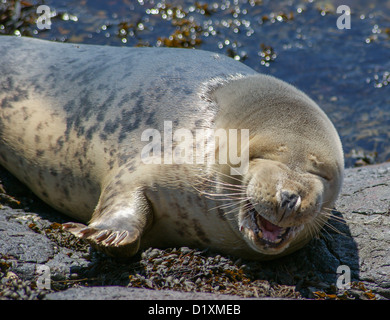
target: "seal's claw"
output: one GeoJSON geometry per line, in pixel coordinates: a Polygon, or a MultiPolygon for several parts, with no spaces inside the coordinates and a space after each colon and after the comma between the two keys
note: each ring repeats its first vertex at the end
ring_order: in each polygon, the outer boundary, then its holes
{"type": "MultiPolygon", "coordinates": [[[[71,222],[66,222],[68,223],[63,223],[62,225],[63,229],[68,230],[72,228],[78,227],[76,226],[78,225],[82,225],[82,224],[75,223],[71,222]]],[[[85,228],[85,225],[83,225],[84,226],[85,228]]]]}
{"type": "Polygon", "coordinates": [[[96,241],[99,242],[100,242],[106,239],[110,234],[109,230],[103,230],[98,233],[98,234],[95,238],[96,241]]]}
{"type": "Polygon", "coordinates": [[[129,233],[127,231],[123,231],[119,236],[116,242],[116,245],[118,245],[129,236],[129,233]]]}
{"type": "Polygon", "coordinates": [[[68,231],[74,235],[79,238],[84,238],[84,234],[85,235],[88,228],[86,225],[79,223],[70,222],[62,224],[63,229],[67,231],[68,231]]]}
{"type": "Polygon", "coordinates": [[[103,241],[103,244],[107,245],[108,246],[109,246],[116,242],[115,241],[118,235],[118,231],[114,231],[116,232],[112,232],[112,233],[108,238],[103,241]]]}
{"type": "Polygon", "coordinates": [[[135,229],[130,231],[126,230],[119,230],[99,229],[94,227],[90,227],[80,223],[69,222],[63,224],[63,229],[68,231],[77,237],[87,241],[98,250],[102,251],[111,256],[124,257],[129,257],[134,255],[138,251],[140,242],[140,235],[139,231],[135,229]]]}
{"type": "Polygon", "coordinates": [[[134,255],[138,251],[140,244],[140,232],[136,229],[130,230],[121,230],[117,231],[109,230],[102,230],[95,236],[91,236],[86,239],[93,246],[98,250],[102,251],[107,254],[111,256],[123,258],[128,258],[134,255]]]}

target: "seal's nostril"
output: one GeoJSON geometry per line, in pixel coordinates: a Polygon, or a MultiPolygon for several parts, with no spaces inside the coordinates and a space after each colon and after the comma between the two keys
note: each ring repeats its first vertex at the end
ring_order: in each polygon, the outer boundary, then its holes
{"type": "Polygon", "coordinates": [[[294,208],[294,207],[297,203],[299,199],[299,195],[292,193],[291,193],[287,191],[283,191],[281,194],[281,207],[287,207],[290,209],[294,208]]]}

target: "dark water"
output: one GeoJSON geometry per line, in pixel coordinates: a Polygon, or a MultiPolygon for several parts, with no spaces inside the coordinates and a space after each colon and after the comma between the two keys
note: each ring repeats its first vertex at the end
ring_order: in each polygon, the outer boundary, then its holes
{"type": "Polygon", "coordinates": [[[390,1],[337,0],[319,1],[273,1],[269,0],[205,1],[196,2],[167,0],[163,1],[95,0],[71,1],[51,0],[45,2],[56,15],[52,20],[51,30],[33,32],[36,37],[72,42],[129,46],[141,45],[194,47],[226,54],[239,60],[260,72],[273,75],[295,85],[319,103],[334,123],[341,137],[345,152],[347,166],[353,166],[359,158],[364,158],[366,162],[382,162],[390,159],[390,1]],[[335,11],[343,3],[351,8],[351,28],[339,30],[335,24],[340,15],[335,11]]]}

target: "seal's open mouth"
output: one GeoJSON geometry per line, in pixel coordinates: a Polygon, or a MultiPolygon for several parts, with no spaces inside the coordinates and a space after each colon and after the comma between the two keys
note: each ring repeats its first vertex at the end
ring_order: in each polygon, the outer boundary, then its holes
{"type": "Polygon", "coordinates": [[[256,242],[266,248],[277,248],[281,247],[289,241],[295,234],[303,229],[303,225],[299,226],[286,227],[282,227],[274,224],[263,217],[260,213],[256,211],[253,205],[248,201],[247,206],[247,216],[243,221],[240,228],[242,232],[246,227],[252,234],[252,236],[256,242]]]}

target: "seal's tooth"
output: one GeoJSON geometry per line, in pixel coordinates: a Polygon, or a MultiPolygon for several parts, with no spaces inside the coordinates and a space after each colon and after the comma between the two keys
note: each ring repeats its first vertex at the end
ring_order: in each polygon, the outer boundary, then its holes
{"type": "Polygon", "coordinates": [[[273,242],[273,243],[278,244],[282,241],[282,238],[278,238],[274,241],[273,242]]]}

